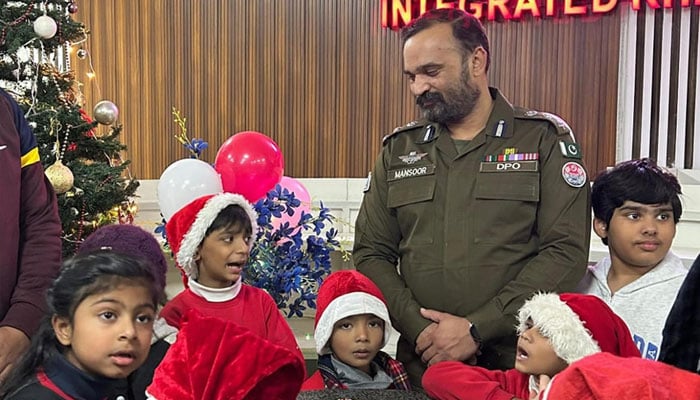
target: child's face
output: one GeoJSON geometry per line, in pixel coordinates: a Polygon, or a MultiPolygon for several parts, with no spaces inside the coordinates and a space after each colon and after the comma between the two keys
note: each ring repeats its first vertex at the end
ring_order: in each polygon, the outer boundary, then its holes
{"type": "Polygon", "coordinates": [[[370,365],[372,361],[381,348],[384,335],[384,321],[380,318],[372,314],[361,314],[343,318],[334,324],[333,332],[330,339],[330,348],[336,358],[343,362],[370,375],[370,365]]]}
{"type": "Polygon", "coordinates": [[[202,243],[195,258],[199,268],[197,282],[205,286],[213,288],[223,288],[228,287],[238,280],[248,259],[249,253],[249,245],[251,237],[244,232],[235,232],[231,226],[211,232],[202,243]]]}
{"type": "Polygon", "coordinates": [[[563,359],[559,358],[552,347],[548,338],[542,336],[538,328],[533,326],[531,320],[528,320],[526,325],[527,329],[521,333],[518,339],[515,363],[515,369],[525,374],[532,375],[545,375],[552,377],[559,372],[566,368],[567,364],[563,359]]]}
{"type": "Polygon", "coordinates": [[[88,296],[77,306],[72,322],[65,318],[54,316],[52,322],[55,333],[60,343],[68,347],[66,358],[74,365],[80,369],[93,375],[111,378],[125,378],[145,361],[149,351],[155,312],[155,307],[150,290],[142,285],[129,285],[123,284],[113,290],[88,296]]]}
{"type": "Polygon", "coordinates": [[[674,238],[676,230],[671,203],[651,205],[629,201],[625,201],[621,207],[615,209],[608,226],[598,219],[594,220],[594,227],[597,234],[603,238],[607,237],[613,266],[629,269],[650,269],[656,266],[667,254],[674,238]]]}

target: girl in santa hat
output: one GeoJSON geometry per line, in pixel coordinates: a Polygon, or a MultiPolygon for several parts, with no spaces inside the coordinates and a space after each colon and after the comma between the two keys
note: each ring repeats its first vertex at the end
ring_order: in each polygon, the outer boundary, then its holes
{"type": "Polygon", "coordinates": [[[572,363],[589,355],[603,351],[624,357],[641,357],[626,324],[600,299],[592,295],[543,293],[535,295],[523,305],[518,314],[518,342],[514,369],[503,371],[495,371],[452,361],[438,363],[428,368],[422,379],[423,387],[432,399],[488,399],[493,400],[538,399],[549,380],[572,363]]]}
{"type": "Polygon", "coordinates": [[[318,356],[318,370],[302,385],[302,390],[337,389],[391,389],[409,391],[410,386],[407,375],[402,364],[381,351],[389,339],[391,329],[391,325],[385,299],[377,286],[361,273],[351,270],[342,270],[331,274],[322,284],[318,293],[314,335],[318,356]]]}

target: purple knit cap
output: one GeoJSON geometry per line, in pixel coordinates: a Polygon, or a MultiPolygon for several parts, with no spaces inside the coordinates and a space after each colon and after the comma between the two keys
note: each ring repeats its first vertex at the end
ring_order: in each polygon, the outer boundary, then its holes
{"type": "Polygon", "coordinates": [[[123,224],[115,224],[101,227],[87,237],[82,243],[78,251],[79,254],[84,253],[102,250],[109,250],[133,256],[140,257],[148,261],[157,283],[164,289],[166,283],[167,263],[163,252],[160,245],[153,235],[145,230],[135,225],[123,224]]]}

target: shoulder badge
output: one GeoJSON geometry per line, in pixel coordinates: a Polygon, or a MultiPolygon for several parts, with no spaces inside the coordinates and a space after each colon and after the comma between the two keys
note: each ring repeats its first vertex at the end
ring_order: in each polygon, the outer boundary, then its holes
{"type": "Polygon", "coordinates": [[[555,127],[559,136],[567,135],[570,136],[572,141],[576,142],[572,131],[569,125],[560,117],[558,115],[546,112],[531,110],[520,107],[514,107],[514,114],[515,118],[524,119],[534,119],[547,121],[555,127]]]}
{"type": "Polygon", "coordinates": [[[400,133],[425,126],[427,124],[424,122],[416,121],[412,121],[407,124],[403,126],[397,127],[389,134],[384,136],[382,140],[382,144],[385,145],[390,138],[400,133]]]}

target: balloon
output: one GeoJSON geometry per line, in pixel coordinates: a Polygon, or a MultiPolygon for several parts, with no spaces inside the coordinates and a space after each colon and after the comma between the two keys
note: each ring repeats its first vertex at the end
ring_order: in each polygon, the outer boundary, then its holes
{"type": "Polygon", "coordinates": [[[280,218],[273,217],[271,223],[274,229],[278,229],[286,222],[288,222],[290,227],[294,227],[298,225],[301,217],[302,212],[306,213],[310,213],[311,199],[310,195],[302,183],[295,179],[287,176],[283,176],[279,183],[282,188],[294,193],[295,198],[301,202],[300,206],[294,209],[294,215],[290,216],[284,212],[280,218]]]}
{"type": "Polygon", "coordinates": [[[166,221],[178,210],[192,201],[204,195],[222,193],[223,189],[221,179],[219,175],[211,165],[203,161],[196,159],[181,159],[168,166],[162,174],[158,183],[157,193],[160,210],[166,221]]]}
{"type": "Polygon", "coordinates": [[[250,131],[243,131],[235,134],[223,143],[217,153],[215,161],[215,169],[221,176],[224,191],[240,194],[252,203],[261,198],[281,180],[283,174],[284,166],[283,156],[278,146],[272,139],[262,133],[250,131]]]}

